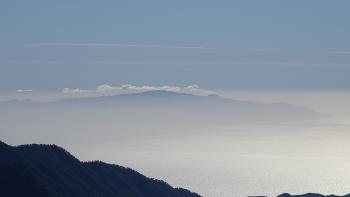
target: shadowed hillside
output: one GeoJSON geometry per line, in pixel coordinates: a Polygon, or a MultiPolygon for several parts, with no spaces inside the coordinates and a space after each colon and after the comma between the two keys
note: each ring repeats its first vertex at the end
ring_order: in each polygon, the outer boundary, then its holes
{"type": "Polygon", "coordinates": [[[293,195],[286,193],[280,195],[277,197],[350,197],[350,194],[342,196],[330,195],[323,195],[315,193],[310,193],[297,195],[293,195]]]}
{"type": "Polygon", "coordinates": [[[0,143],[0,197],[21,197],[25,196],[46,197],[88,197],[151,197],[201,197],[197,194],[181,188],[174,188],[162,181],[146,177],[139,173],[131,169],[98,161],[90,162],[82,162],[60,147],[53,145],[41,145],[33,144],[14,147],[1,142],[0,143]]]}

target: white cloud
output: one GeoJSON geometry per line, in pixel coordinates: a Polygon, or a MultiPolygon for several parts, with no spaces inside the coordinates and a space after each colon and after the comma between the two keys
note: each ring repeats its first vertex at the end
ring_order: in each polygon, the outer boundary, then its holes
{"type": "Polygon", "coordinates": [[[199,86],[195,84],[188,86],[185,88],[190,89],[199,89],[199,86]]]}
{"type": "Polygon", "coordinates": [[[96,87],[96,92],[106,92],[110,91],[119,90],[122,88],[118,87],[111,86],[107,84],[103,84],[96,87]]]}
{"type": "Polygon", "coordinates": [[[150,86],[148,85],[138,86],[127,84],[123,85],[120,87],[124,90],[139,91],[152,91],[159,90],[172,91],[176,92],[177,91],[181,91],[181,88],[177,86],[150,86]]]}
{"type": "Polygon", "coordinates": [[[15,91],[12,98],[21,100],[26,99],[31,100],[35,102],[49,102],[61,99],[70,98],[86,98],[91,97],[112,96],[122,94],[132,93],[136,93],[148,91],[155,91],[159,90],[190,94],[196,95],[205,96],[218,93],[213,91],[200,88],[199,86],[195,84],[186,86],[164,85],[160,86],[144,85],[138,85],[126,84],[118,86],[115,86],[107,84],[102,84],[93,89],[67,88],[69,87],[64,88],[60,91],[51,91],[49,92],[35,91],[35,95],[33,89],[19,89],[15,91]]]}
{"type": "Polygon", "coordinates": [[[84,90],[76,88],[77,89],[65,88],[62,90],[62,93],[66,94],[77,93],[83,93],[90,92],[88,90],[84,90]]]}
{"type": "Polygon", "coordinates": [[[203,95],[208,95],[217,94],[216,92],[209,90],[201,89],[198,85],[194,84],[195,85],[186,86],[188,87],[183,88],[183,91],[186,93],[196,94],[203,95]]]}
{"type": "Polygon", "coordinates": [[[20,93],[27,92],[33,92],[33,90],[31,89],[19,89],[16,91],[20,93]]]}
{"type": "Polygon", "coordinates": [[[81,97],[93,97],[113,95],[128,93],[134,93],[148,91],[152,91],[161,90],[174,92],[191,94],[198,95],[205,95],[216,94],[216,92],[208,90],[202,89],[197,85],[195,84],[183,87],[177,86],[171,86],[167,85],[161,86],[141,85],[139,86],[130,84],[126,84],[119,86],[114,86],[107,84],[101,84],[96,87],[96,89],[92,90],[85,90],[77,88],[66,88],[62,89],[62,93],[68,96],[81,97]]]}

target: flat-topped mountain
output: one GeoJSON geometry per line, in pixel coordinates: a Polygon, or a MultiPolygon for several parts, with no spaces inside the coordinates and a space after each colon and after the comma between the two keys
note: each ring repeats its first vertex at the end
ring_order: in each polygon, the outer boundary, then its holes
{"type": "Polygon", "coordinates": [[[148,117],[150,112],[152,116],[161,118],[165,116],[175,119],[183,117],[194,119],[201,116],[200,120],[211,120],[214,122],[224,122],[267,121],[285,121],[306,120],[324,118],[329,116],[305,107],[283,103],[267,103],[248,101],[230,99],[221,97],[217,95],[201,96],[175,92],[158,90],[156,91],[149,91],[138,93],[130,93],[111,96],[107,96],[76,98],[67,98],[47,103],[31,103],[26,101],[25,103],[17,102],[10,102],[12,107],[21,106],[33,106],[38,108],[53,107],[70,107],[88,109],[88,108],[99,109],[107,108],[114,111],[119,114],[128,114],[135,117],[147,113],[148,117]]]}
{"type": "MultiPolygon", "coordinates": [[[[115,102],[115,103],[127,100],[136,101],[164,101],[168,102],[179,101],[184,101],[178,104],[184,104],[189,103],[192,101],[207,101],[211,102],[216,101],[222,102],[226,101],[227,102],[237,101],[239,100],[234,100],[221,97],[217,95],[207,95],[209,96],[201,95],[197,95],[186,93],[177,92],[164,90],[150,90],[152,91],[147,91],[132,93],[126,93],[114,95],[97,96],[83,97],[75,97],[60,99],[49,103],[63,104],[61,103],[90,103],[88,104],[94,103],[111,102],[115,102]]],[[[241,102],[246,102],[244,101],[238,101],[241,102]]]]}
{"type": "Polygon", "coordinates": [[[0,197],[62,197],[155,197],[200,197],[200,195],[181,188],[174,188],[165,182],[147,177],[131,169],[116,165],[104,163],[100,161],[82,162],[77,159],[65,150],[55,145],[41,145],[35,144],[16,146],[10,146],[4,143],[0,142],[0,197]]]}

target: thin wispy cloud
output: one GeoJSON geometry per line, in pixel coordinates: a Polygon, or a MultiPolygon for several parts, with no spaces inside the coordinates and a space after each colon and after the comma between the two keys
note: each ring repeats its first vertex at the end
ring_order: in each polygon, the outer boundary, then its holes
{"type": "Polygon", "coordinates": [[[164,62],[156,61],[129,61],[107,60],[102,60],[92,61],[88,60],[84,61],[71,61],[49,60],[17,60],[13,61],[1,61],[0,64],[24,64],[28,63],[33,64],[81,64],[104,65],[102,64],[111,65],[151,65],[149,66],[156,65],[169,65],[174,66],[178,65],[199,66],[291,66],[295,67],[299,66],[320,67],[326,67],[330,65],[321,62],[304,62],[282,61],[273,61],[275,60],[267,61],[162,61],[164,62]]]}
{"type": "Polygon", "coordinates": [[[335,54],[349,55],[350,55],[350,51],[330,51],[330,53],[335,54]]]}
{"type": "Polygon", "coordinates": [[[245,51],[264,51],[267,49],[251,48],[235,48],[215,47],[195,46],[189,46],[169,45],[148,44],[133,44],[113,43],[58,43],[54,42],[52,43],[35,43],[31,45],[35,46],[54,47],[120,47],[141,48],[151,48],[172,49],[180,49],[201,50],[226,50],[245,51]]]}

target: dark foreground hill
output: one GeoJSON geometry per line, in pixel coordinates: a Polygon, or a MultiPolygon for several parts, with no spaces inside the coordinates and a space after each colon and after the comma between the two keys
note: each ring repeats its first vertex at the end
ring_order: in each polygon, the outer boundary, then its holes
{"type": "MultiPolygon", "coordinates": [[[[64,149],[54,145],[43,145],[35,144],[16,146],[16,147],[8,145],[0,141],[0,197],[201,197],[200,195],[181,188],[174,188],[165,182],[147,177],[131,169],[116,165],[104,163],[100,161],[86,162],[81,162],[64,149]]],[[[293,195],[285,193],[277,197],[350,197],[350,194],[344,196],[328,195],[324,195],[312,193],[293,195]]]]}
{"type": "Polygon", "coordinates": [[[40,145],[36,144],[16,146],[10,146],[4,143],[0,142],[0,196],[3,197],[201,197],[197,194],[181,188],[174,188],[162,181],[146,177],[139,173],[131,169],[98,161],[90,162],[82,162],[60,147],[53,145],[40,145]]]}
{"type": "Polygon", "coordinates": [[[297,195],[293,195],[286,193],[280,195],[277,197],[350,197],[350,194],[344,195],[344,196],[328,195],[323,195],[315,193],[310,193],[297,195]]]}

